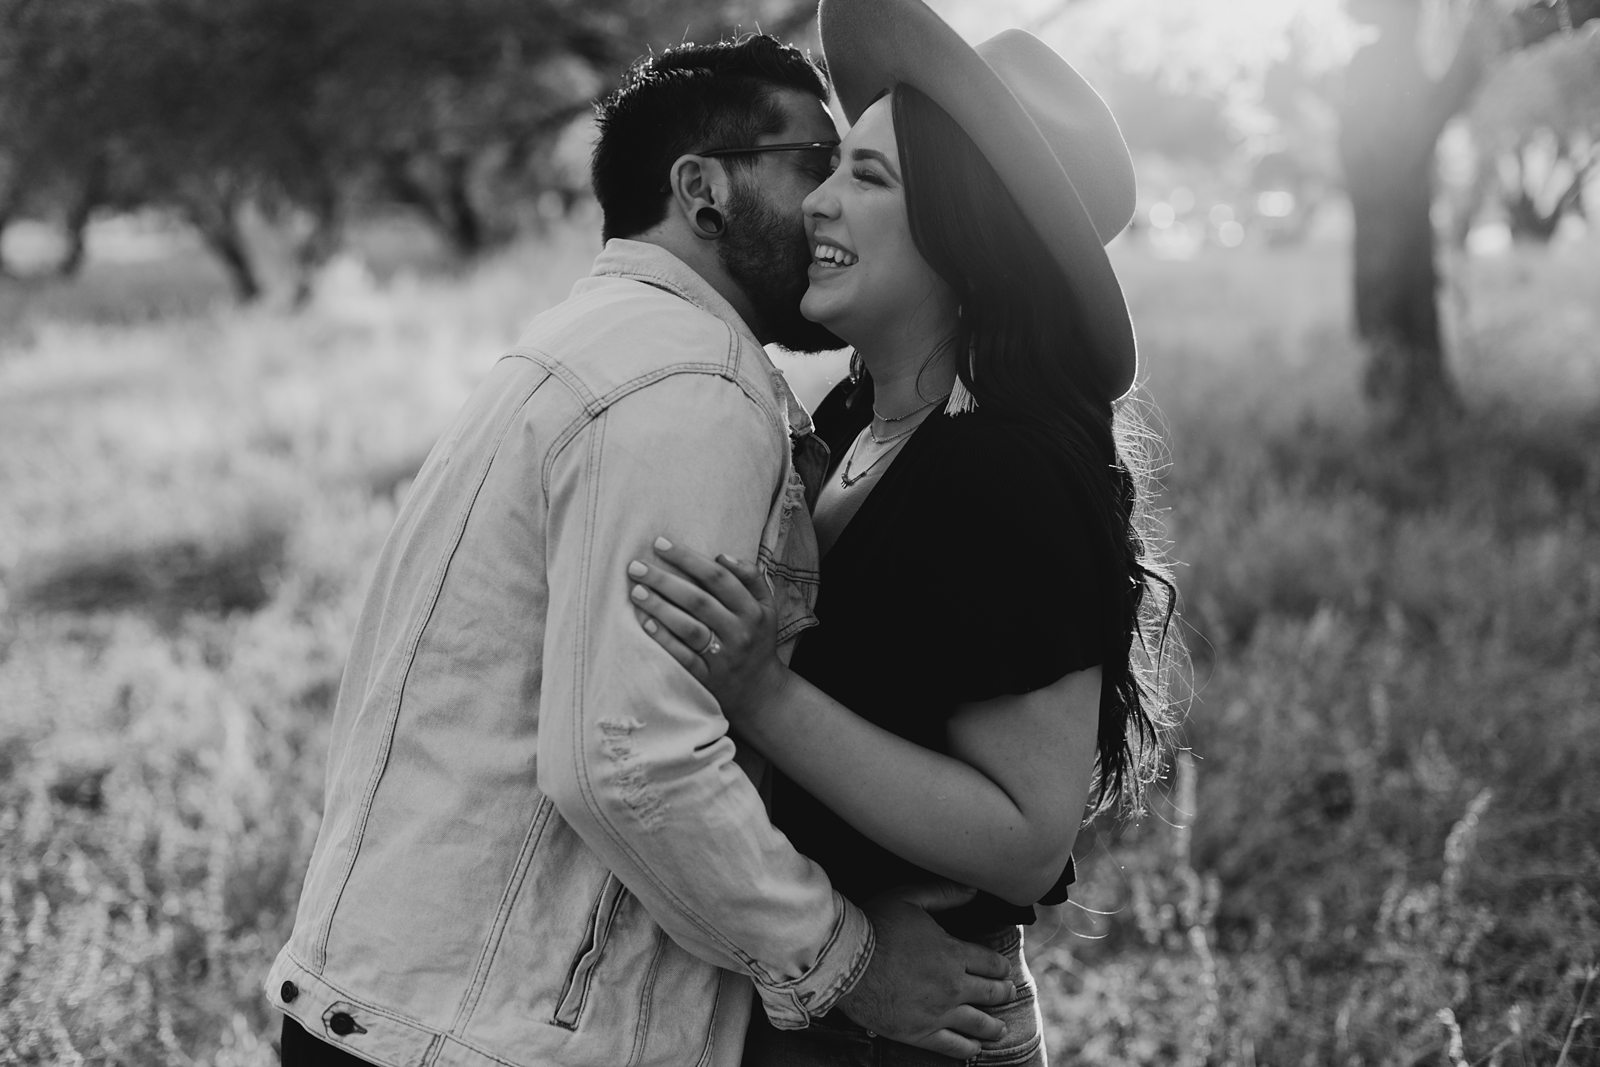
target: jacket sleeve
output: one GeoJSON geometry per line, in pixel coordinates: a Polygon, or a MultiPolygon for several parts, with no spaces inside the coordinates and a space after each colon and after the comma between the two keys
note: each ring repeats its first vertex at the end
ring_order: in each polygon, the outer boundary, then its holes
{"type": "Polygon", "coordinates": [[[754,560],[764,522],[785,473],[783,439],[775,425],[736,383],[708,374],[680,373],[639,389],[594,417],[558,452],[547,471],[549,603],[540,698],[538,778],[561,814],[676,942],[708,962],[750,975],[775,1027],[798,1028],[829,1010],[863,972],[874,946],[870,922],[834,889],[819,866],[800,854],[771,823],[757,789],[736,762],[729,727],[711,695],[644,632],[629,599],[628,561],[649,560],[652,541],[659,535],[700,550],[754,560]]]}

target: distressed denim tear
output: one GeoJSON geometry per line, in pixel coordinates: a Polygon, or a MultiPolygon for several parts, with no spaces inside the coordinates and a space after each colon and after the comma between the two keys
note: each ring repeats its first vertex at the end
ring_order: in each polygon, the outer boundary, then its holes
{"type": "Polygon", "coordinates": [[[602,751],[614,768],[624,801],[643,826],[652,830],[660,824],[664,815],[664,805],[660,798],[652,789],[645,773],[639,764],[633,744],[633,735],[645,725],[639,719],[601,720],[599,726],[603,736],[602,751]]]}

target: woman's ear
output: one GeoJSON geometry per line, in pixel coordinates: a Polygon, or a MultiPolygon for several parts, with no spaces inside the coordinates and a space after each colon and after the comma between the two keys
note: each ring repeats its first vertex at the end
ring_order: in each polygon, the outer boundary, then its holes
{"type": "Polygon", "coordinates": [[[728,197],[728,179],[726,171],[719,161],[699,156],[686,154],[675,161],[669,171],[669,190],[673,199],[673,208],[681,213],[690,231],[704,240],[716,240],[722,236],[726,225],[723,209],[728,197]]]}

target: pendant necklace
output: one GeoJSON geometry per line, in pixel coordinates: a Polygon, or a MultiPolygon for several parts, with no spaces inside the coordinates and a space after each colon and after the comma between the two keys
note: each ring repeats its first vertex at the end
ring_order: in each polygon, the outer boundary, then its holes
{"type": "Polygon", "coordinates": [[[916,429],[916,425],[900,430],[901,431],[880,438],[873,430],[870,421],[866,431],[869,438],[874,444],[883,445],[896,441],[910,434],[916,429]]]}
{"type": "MultiPolygon", "coordinates": [[[[897,451],[898,447],[888,449],[883,452],[864,468],[852,476],[850,472],[851,465],[860,443],[859,435],[846,457],[840,471],[840,483],[842,488],[848,489],[865,477],[869,472],[887,457],[897,451]]],[[[908,435],[908,431],[889,440],[897,441],[908,435]]],[[[869,427],[867,436],[871,436],[869,427]]]]}
{"type": "Polygon", "coordinates": [[[942,396],[929,401],[925,404],[909,411],[899,416],[889,417],[881,415],[874,405],[873,410],[874,416],[880,421],[887,424],[901,422],[928,409],[946,398],[942,396]]]}
{"type": "MultiPolygon", "coordinates": [[[[867,466],[852,476],[850,470],[861,440],[858,435],[840,468],[840,483],[842,488],[848,489],[858,482],[883,460],[898,450],[898,446],[887,449],[870,462],[867,466]]],[[[866,435],[875,445],[884,445],[902,441],[920,426],[920,421],[886,437],[880,438],[874,433],[871,420],[866,428],[866,435]]],[[[941,396],[917,408],[895,417],[883,417],[874,406],[873,413],[875,418],[887,424],[899,423],[925,412],[946,398],[941,396]]]]}

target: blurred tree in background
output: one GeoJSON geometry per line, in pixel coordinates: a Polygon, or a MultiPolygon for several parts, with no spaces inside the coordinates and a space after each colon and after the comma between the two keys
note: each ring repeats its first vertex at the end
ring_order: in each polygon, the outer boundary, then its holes
{"type": "MultiPolygon", "coordinates": [[[[576,203],[587,183],[559,148],[617,74],[645,49],[757,26],[784,37],[811,28],[811,0],[129,0],[0,0],[0,233],[17,217],[52,219],[67,236],[58,270],[69,275],[83,262],[85,226],[96,211],[156,207],[188,222],[218,260],[241,301],[259,296],[265,284],[248,223],[261,220],[289,246],[295,299],[307,298],[314,273],[341,245],[349,220],[371,210],[404,210],[431,229],[457,258],[471,259],[576,203]]],[[[993,1],[1055,42],[1103,88],[1138,155],[1222,174],[1249,199],[1199,223],[1237,243],[1246,224],[1276,244],[1303,239],[1319,207],[1342,189],[1353,208],[1355,327],[1367,350],[1364,385],[1378,424],[1395,429],[1422,426],[1459,408],[1439,323],[1434,207],[1439,139],[1498,69],[1504,72],[1470,115],[1483,163],[1456,219],[1458,237],[1492,198],[1519,236],[1540,239],[1581,206],[1581,187],[1593,168],[1600,67],[1592,37],[1574,32],[1600,12],[1600,0],[1344,0],[1337,33],[1329,4],[1246,5],[1150,0],[1133,19],[1122,0],[993,1]],[[1564,40],[1519,59],[1516,53],[1552,38],[1564,40]]],[[[951,14],[965,9],[951,0],[934,5],[951,14]]]]}
{"type": "Polygon", "coordinates": [[[1497,201],[1516,239],[1547,243],[1567,215],[1584,215],[1583,188],[1600,162],[1600,32],[1580,35],[1562,35],[1510,58],[1492,77],[1467,113],[1466,121],[1476,153],[1476,176],[1469,194],[1473,197],[1462,212],[1462,227],[1486,201],[1497,201]]]}
{"type": "Polygon", "coordinates": [[[1517,5],[1508,10],[1492,0],[1347,0],[1348,12],[1375,32],[1350,60],[1340,114],[1339,150],[1354,218],[1354,287],[1356,328],[1368,351],[1363,385],[1379,423],[1396,431],[1430,423],[1460,407],[1440,331],[1435,229],[1432,216],[1438,142],[1447,124],[1467,107],[1502,55],[1537,43],[1600,16],[1600,0],[1560,0],[1517,5]]]}
{"type": "MultiPolygon", "coordinates": [[[[1479,202],[1496,189],[1512,230],[1524,236],[1549,235],[1564,214],[1580,210],[1581,190],[1593,163],[1600,67],[1592,32],[1581,29],[1600,13],[1600,0],[1343,0],[1341,11],[1332,4],[1236,4],[1149,0],[1134,19],[1118,0],[1057,5],[1039,22],[1045,37],[1088,70],[1115,111],[1136,154],[1212,166],[1247,164],[1248,178],[1232,177],[1237,192],[1253,193],[1255,202],[1236,210],[1220,204],[1224,219],[1241,221],[1274,243],[1303,239],[1320,204],[1341,189],[1351,204],[1354,228],[1353,275],[1355,327],[1365,349],[1364,387],[1376,425],[1394,432],[1422,428],[1460,408],[1440,329],[1434,219],[1438,143],[1447,125],[1467,111],[1491,77],[1504,70],[1473,115],[1488,163],[1479,202]]],[[[1477,214],[1472,204],[1455,213],[1459,239],[1477,214]]]]}
{"type": "Polygon", "coordinates": [[[553,161],[551,148],[631,60],[650,47],[721,35],[737,25],[787,34],[810,20],[810,0],[714,3],[680,0],[294,0],[0,0],[0,229],[22,214],[58,219],[70,237],[60,270],[70,274],[82,263],[84,228],[97,208],[170,208],[192,225],[224,268],[240,300],[258,297],[263,287],[243,222],[254,211],[291,234],[298,299],[307,296],[311,273],[339,247],[344,225],[356,206],[389,205],[412,211],[462,257],[476,256],[528,224],[528,207],[547,192],[570,204],[574,184],[553,161]]]}
{"type": "Polygon", "coordinates": [[[96,103],[109,95],[104,91],[103,72],[82,44],[84,38],[99,35],[99,5],[73,0],[44,4],[21,0],[0,2],[0,231],[23,212],[62,214],[73,237],[60,269],[72,274],[82,261],[82,230],[95,203],[104,199],[109,174],[115,116],[100,113],[96,103]]]}

